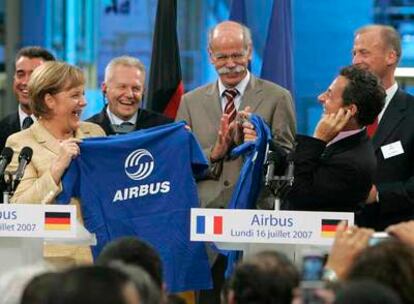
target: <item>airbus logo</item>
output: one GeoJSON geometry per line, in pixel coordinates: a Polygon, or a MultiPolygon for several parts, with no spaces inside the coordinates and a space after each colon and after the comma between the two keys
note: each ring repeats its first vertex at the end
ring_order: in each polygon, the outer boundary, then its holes
{"type": "MultiPolygon", "coordinates": [[[[151,183],[135,185],[134,186],[121,189],[117,189],[113,196],[113,202],[121,202],[134,200],[138,198],[155,195],[165,195],[169,193],[171,188],[171,184],[169,180],[162,180],[155,181],[151,183]]],[[[142,180],[149,176],[153,171],[155,164],[152,154],[147,149],[138,149],[129,154],[126,159],[124,166],[126,175],[133,180],[142,180]]]]}
{"type": "Polygon", "coordinates": [[[142,149],[138,149],[129,154],[125,161],[125,172],[128,177],[134,180],[140,180],[144,179],[149,176],[152,172],[154,168],[154,158],[148,150],[142,149]]]}

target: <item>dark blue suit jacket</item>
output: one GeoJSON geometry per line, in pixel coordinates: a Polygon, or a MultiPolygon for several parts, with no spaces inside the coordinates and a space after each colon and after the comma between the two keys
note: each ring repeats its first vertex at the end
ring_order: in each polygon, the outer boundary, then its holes
{"type": "Polygon", "coordinates": [[[282,209],[316,211],[328,211],[357,212],[360,208],[360,204],[365,201],[371,187],[375,172],[376,162],[373,148],[365,130],[326,146],[325,142],[309,136],[297,136],[298,143],[294,155],[295,170],[294,175],[294,183],[287,196],[287,202],[282,207],[282,209]]]}
{"type": "MultiPolygon", "coordinates": [[[[5,146],[6,141],[9,136],[20,131],[21,131],[19,113],[15,112],[10,114],[4,118],[0,121],[0,154],[1,152],[5,146]]],[[[4,183],[4,179],[0,180],[0,203],[3,203],[3,191],[4,191],[6,187],[4,183]]]]}
{"type": "Polygon", "coordinates": [[[7,139],[10,135],[18,132],[21,131],[20,123],[19,114],[18,112],[13,112],[15,113],[10,114],[4,118],[0,121],[0,153],[5,146],[5,144],[7,139]]]}
{"type": "Polygon", "coordinates": [[[403,221],[414,219],[414,97],[399,89],[390,102],[381,120],[373,139],[372,138],[378,165],[376,175],[374,182],[379,192],[379,203],[375,203],[366,207],[364,211],[367,226],[373,227],[377,230],[383,230],[389,225],[403,221]],[[380,147],[400,141],[404,151],[404,153],[385,159],[380,147]]]}

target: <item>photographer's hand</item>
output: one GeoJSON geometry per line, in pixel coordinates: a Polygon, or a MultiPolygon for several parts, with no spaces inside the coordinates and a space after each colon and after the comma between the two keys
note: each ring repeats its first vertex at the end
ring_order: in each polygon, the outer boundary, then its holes
{"type": "Polygon", "coordinates": [[[334,271],[339,279],[343,279],[347,276],[349,269],[353,263],[356,256],[358,256],[368,245],[369,240],[375,231],[371,229],[361,228],[354,226],[347,228],[345,223],[343,220],[338,226],[336,231],[335,240],[328,258],[326,265],[326,267],[334,271]]]}
{"type": "Polygon", "coordinates": [[[411,221],[405,222],[401,222],[401,223],[389,226],[386,230],[386,232],[400,240],[402,242],[410,246],[414,247],[414,222],[412,219],[411,221]]]}

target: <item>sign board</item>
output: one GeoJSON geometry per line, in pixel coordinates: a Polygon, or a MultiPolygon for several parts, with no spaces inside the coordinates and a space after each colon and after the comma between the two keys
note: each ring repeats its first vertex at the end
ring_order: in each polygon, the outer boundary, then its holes
{"type": "Polygon", "coordinates": [[[285,244],[308,245],[332,245],[335,233],[336,226],[341,220],[345,220],[349,226],[354,224],[354,213],[332,212],[277,211],[267,210],[246,210],[224,209],[211,209],[193,208],[191,211],[191,241],[198,241],[220,242],[235,243],[266,243],[285,244]]]}
{"type": "Polygon", "coordinates": [[[0,237],[19,237],[42,238],[75,238],[77,229],[76,208],[74,205],[51,205],[19,204],[0,204],[0,237]]]}

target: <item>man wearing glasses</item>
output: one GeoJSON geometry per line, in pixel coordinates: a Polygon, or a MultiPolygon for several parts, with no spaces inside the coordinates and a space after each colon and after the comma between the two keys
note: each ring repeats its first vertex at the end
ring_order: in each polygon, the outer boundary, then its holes
{"type": "MultiPolygon", "coordinates": [[[[252,42],[250,30],[236,22],[226,21],[217,25],[209,32],[208,41],[208,50],[211,62],[214,66],[218,75],[217,81],[198,88],[184,95],[180,105],[176,119],[186,121],[198,139],[204,151],[210,162],[210,175],[204,180],[198,182],[199,195],[202,207],[215,208],[226,208],[238,179],[243,160],[240,157],[236,159],[229,159],[228,154],[233,147],[239,143],[235,138],[236,128],[248,132],[249,126],[242,125],[236,117],[238,112],[251,112],[261,116],[267,122],[271,129],[274,142],[287,151],[292,150],[295,134],[296,124],[293,104],[291,94],[285,89],[273,83],[254,77],[247,68],[252,56],[252,42]]],[[[216,296],[200,303],[219,303],[215,291],[216,296]]],[[[215,288],[220,288],[219,282],[215,288]]],[[[217,259],[214,268],[218,263],[219,259],[217,259]]]]}

